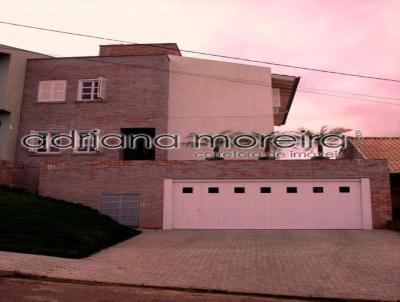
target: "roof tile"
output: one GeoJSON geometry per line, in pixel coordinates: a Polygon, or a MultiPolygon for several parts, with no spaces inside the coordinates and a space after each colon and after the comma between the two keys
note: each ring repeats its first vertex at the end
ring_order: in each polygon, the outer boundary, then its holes
{"type": "Polygon", "coordinates": [[[358,140],[354,138],[350,138],[350,142],[360,154],[364,159],[387,159],[390,173],[400,173],[400,137],[365,137],[358,140]]]}

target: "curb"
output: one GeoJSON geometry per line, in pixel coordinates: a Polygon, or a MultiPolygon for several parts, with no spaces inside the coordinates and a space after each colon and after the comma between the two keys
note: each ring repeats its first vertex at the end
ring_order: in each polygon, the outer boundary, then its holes
{"type": "Polygon", "coordinates": [[[183,292],[203,294],[228,295],[233,296],[243,296],[265,298],[271,298],[280,299],[283,301],[293,299],[291,300],[308,301],[324,301],[353,302],[387,302],[400,301],[400,300],[385,300],[365,299],[343,298],[333,298],[317,296],[286,295],[237,291],[223,290],[199,288],[186,288],[170,286],[162,286],[139,284],[115,283],[111,282],[91,281],[75,279],[61,278],[51,277],[20,272],[18,271],[6,271],[0,270],[0,278],[19,279],[42,281],[48,282],[70,284],[94,286],[120,287],[127,288],[132,288],[149,289],[169,291],[183,292]]]}

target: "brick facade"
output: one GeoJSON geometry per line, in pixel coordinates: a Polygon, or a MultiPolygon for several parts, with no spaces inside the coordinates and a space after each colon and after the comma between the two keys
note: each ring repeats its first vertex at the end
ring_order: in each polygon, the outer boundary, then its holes
{"type": "Polygon", "coordinates": [[[181,54],[178,47],[175,43],[163,43],[159,44],[133,44],[129,45],[125,44],[111,45],[100,45],[100,51],[99,56],[112,56],[135,55],[160,54],[182,55],[181,54]]]}
{"type": "MultiPolygon", "coordinates": [[[[23,102],[22,106],[20,130],[20,137],[29,133],[33,130],[40,131],[54,131],[67,132],[72,129],[79,130],[101,129],[106,133],[120,133],[122,128],[156,128],[156,134],[167,133],[168,92],[168,65],[168,58],[164,55],[148,55],[144,56],[61,58],[28,60],[23,102]],[[77,101],[78,89],[78,80],[83,79],[91,79],[103,76],[107,81],[106,100],[88,102],[77,101]],[[67,80],[66,101],[62,103],[37,103],[39,80],[67,80]],[[139,67],[145,66],[163,71],[139,67]]],[[[33,154],[18,144],[17,151],[17,161],[31,167],[26,177],[31,178],[31,182],[39,177],[38,170],[40,162],[55,158],[72,161],[103,160],[118,160],[121,152],[110,150],[89,155],[75,154],[70,150],[64,151],[59,155],[33,154]]],[[[167,155],[165,150],[156,150],[156,159],[166,159],[167,155]]]]}
{"type": "Polygon", "coordinates": [[[10,187],[21,188],[26,189],[30,191],[34,191],[37,190],[38,184],[38,178],[32,175],[38,175],[38,168],[27,166],[20,163],[10,162],[11,161],[0,160],[0,185],[4,185],[10,187]]]}
{"type": "Polygon", "coordinates": [[[234,178],[265,178],[276,179],[283,178],[288,179],[311,178],[369,178],[371,185],[371,194],[374,228],[385,228],[387,220],[391,220],[391,205],[389,179],[386,160],[338,160],[320,161],[302,160],[280,161],[236,161],[232,160],[220,161],[120,161],[81,161],[77,162],[53,161],[41,164],[40,183],[39,192],[45,195],[81,203],[95,208],[99,208],[101,193],[108,193],[122,194],[136,192],[140,193],[140,228],[162,228],[163,200],[163,180],[167,178],[182,178],[186,179],[211,178],[227,179],[234,178]]]}
{"type": "MultiPolygon", "coordinates": [[[[374,228],[384,228],[391,215],[391,208],[387,165],[386,161],[354,160],[307,161],[258,161],[254,160],[240,161],[231,160],[221,161],[167,161],[167,151],[156,149],[155,161],[121,161],[121,152],[112,150],[103,150],[91,155],[75,154],[71,149],[55,154],[31,153],[18,144],[17,151],[17,165],[13,167],[0,163],[0,181],[53,197],[81,203],[98,209],[102,192],[119,194],[140,192],[140,228],[158,228],[162,227],[163,203],[163,180],[167,178],[248,178],[285,178],[289,179],[308,178],[370,178],[374,228]]],[[[121,134],[121,128],[156,128],[156,134],[167,133],[168,127],[169,61],[167,53],[178,54],[179,50],[171,43],[172,52],[153,52],[156,48],[148,46],[112,45],[101,47],[100,57],[57,58],[28,60],[24,93],[21,115],[20,137],[34,131],[51,131],[67,133],[71,130],[87,130],[100,129],[106,133],[121,134]],[[61,103],[37,103],[39,82],[43,80],[67,80],[66,101],[61,103]],[[107,80],[106,96],[105,100],[86,102],[78,101],[78,83],[80,79],[93,79],[102,77],[107,80]]]]}
{"type": "Polygon", "coordinates": [[[16,170],[16,164],[13,163],[8,161],[2,160],[0,160],[0,185],[4,185],[10,187],[14,186],[14,181],[16,170]]]}

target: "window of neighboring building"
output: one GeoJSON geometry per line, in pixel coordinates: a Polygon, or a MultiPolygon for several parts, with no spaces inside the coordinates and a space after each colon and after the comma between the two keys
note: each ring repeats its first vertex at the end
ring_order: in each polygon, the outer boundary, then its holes
{"type": "Polygon", "coordinates": [[[96,142],[96,138],[93,133],[93,131],[85,130],[78,130],[79,131],[76,131],[77,140],[76,138],[77,145],[75,146],[74,153],[95,153],[97,150],[96,142]]]}
{"type": "Polygon", "coordinates": [[[287,187],[287,193],[297,193],[297,187],[287,187]]]}
{"type": "Polygon", "coordinates": [[[96,79],[85,79],[79,80],[78,95],[78,100],[83,101],[91,101],[96,100],[105,99],[105,95],[106,81],[104,78],[100,78],[96,79]]]}
{"type": "Polygon", "coordinates": [[[65,102],[65,98],[66,92],[67,81],[63,80],[56,80],[52,81],[40,81],[39,83],[38,94],[38,102],[65,102]]]}
{"type": "Polygon", "coordinates": [[[55,153],[60,153],[60,149],[55,146],[54,147],[51,143],[52,138],[56,135],[60,134],[60,132],[52,132],[38,131],[34,131],[30,134],[33,134],[41,137],[36,139],[35,144],[39,147],[35,148],[31,148],[30,150],[31,152],[40,153],[45,153],[50,154],[55,153]]]}

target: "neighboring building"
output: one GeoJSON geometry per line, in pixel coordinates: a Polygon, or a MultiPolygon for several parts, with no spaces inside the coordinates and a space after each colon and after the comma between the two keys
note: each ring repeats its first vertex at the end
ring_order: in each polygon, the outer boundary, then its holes
{"type": "Polygon", "coordinates": [[[353,138],[349,140],[349,145],[343,154],[343,158],[354,159],[386,159],[388,162],[390,177],[391,188],[393,207],[393,218],[400,221],[400,137],[366,137],[357,140],[353,138]]]}
{"type": "MultiPolygon", "coordinates": [[[[59,150],[48,145],[28,150],[19,145],[17,152],[18,172],[17,183],[42,194],[91,206],[125,224],[146,228],[295,229],[359,229],[384,228],[391,215],[391,204],[386,161],[324,160],[261,161],[255,160],[228,160],[220,161],[194,160],[192,149],[173,150],[145,149],[144,143],[133,150],[105,150],[86,145],[70,150],[59,150]]],[[[215,134],[225,130],[236,132],[270,132],[277,126],[285,124],[299,81],[298,77],[272,74],[270,68],[182,57],[176,44],[159,44],[155,45],[104,45],[100,47],[100,56],[86,57],[34,59],[28,61],[20,128],[20,137],[33,133],[44,135],[48,143],[54,134],[77,130],[82,138],[94,129],[117,134],[134,134],[143,133],[153,136],[165,133],[175,133],[185,137],[191,132],[215,134]]]]}
{"type": "Polygon", "coordinates": [[[37,58],[46,58],[48,56],[0,44],[0,159],[4,160],[13,161],[15,160],[16,148],[17,144],[20,113],[24,84],[26,65],[28,59],[37,58]]]}

